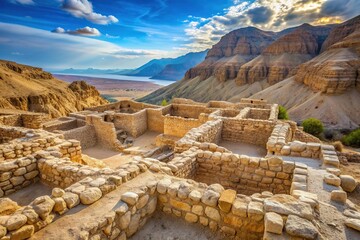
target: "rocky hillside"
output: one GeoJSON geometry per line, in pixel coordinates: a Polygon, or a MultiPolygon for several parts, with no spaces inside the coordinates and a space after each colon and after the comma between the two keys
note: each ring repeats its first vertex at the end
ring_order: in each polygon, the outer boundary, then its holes
{"type": "MultiPolygon", "coordinates": [[[[186,97],[197,101],[224,100],[235,102],[244,97],[262,98],[285,105],[287,107],[293,120],[300,121],[308,117],[317,117],[321,119],[328,125],[338,128],[357,128],[360,124],[360,47],[360,15],[339,25],[323,26],[313,26],[306,24],[277,33],[265,32],[257,30],[258,35],[267,34],[268,38],[262,45],[253,38],[251,46],[247,41],[237,45],[238,39],[230,36],[246,30],[237,30],[226,35],[209,52],[204,62],[189,70],[184,79],[157,91],[139,100],[148,102],[157,103],[164,99],[168,100],[174,97],[186,97]],[[227,63],[220,63],[225,59],[232,59],[231,65],[227,63]],[[241,54],[237,52],[233,56],[235,49],[242,49],[241,54]],[[226,73],[221,76],[220,72],[226,73]]],[[[256,30],[250,28],[253,33],[246,33],[252,35],[256,30]]],[[[247,39],[245,35],[240,39],[247,39]]]]}
{"type": "Polygon", "coordinates": [[[70,85],[53,77],[50,73],[46,72],[39,68],[23,65],[12,62],[0,60],[0,108],[13,109],[18,109],[22,110],[48,113],[53,117],[63,116],[71,112],[83,110],[85,107],[94,106],[107,103],[99,94],[95,87],[89,85],[84,82],[74,82],[70,85]]]}

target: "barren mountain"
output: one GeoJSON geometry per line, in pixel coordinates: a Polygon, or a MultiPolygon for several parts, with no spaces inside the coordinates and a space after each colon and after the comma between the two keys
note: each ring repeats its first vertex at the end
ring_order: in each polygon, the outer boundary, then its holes
{"type": "Polygon", "coordinates": [[[63,116],[70,112],[82,110],[86,107],[99,105],[108,102],[101,97],[95,87],[89,85],[84,82],[74,82],[70,84],[59,80],[53,77],[50,73],[46,72],[39,68],[23,65],[12,62],[0,60],[0,108],[15,109],[30,111],[49,113],[53,117],[63,116]]]}
{"type": "MultiPolygon", "coordinates": [[[[234,102],[238,101],[243,97],[263,98],[283,105],[288,108],[291,118],[297,121],[301,121],[309,117],[316,117],[322,119],[326,124],[335,128],[357,128],[360,124],[360,15],[337,26],[313,26],[306,24],[295,28],[282,31],[282,35],[262,49],[259,55],[246,62],[243,55],[233,66],[240,65],[240,69],[235,80],[223,81],[206,63],[210,62],[209,54],[214,53],[225,54],[226,44],[221,42],[226,36],[210,50],[205,61],[194,68],[189,70],[183,80],[161,89],[141,99],[143,101],[156,103],[164,99],[170,99],[174,97],[184,97],[203,102],[211,100],[226,100],[234,102]]],[[[273,38],[277,36],[269,33],[273,38]]]]}

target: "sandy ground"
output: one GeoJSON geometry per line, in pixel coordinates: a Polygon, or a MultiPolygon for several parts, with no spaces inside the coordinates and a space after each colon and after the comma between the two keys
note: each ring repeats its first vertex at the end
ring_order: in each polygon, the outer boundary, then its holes
{"type": "Polygon", "coordinates": [[[222,141],[218,144],[221,146],[226,148],[234,153],[238,154],[242,154],[255,157],[264,157],[267,153],[266,149],[262,147],[256,145],[238,142],[222,141]]]}
{"type": "Polygon", "coordinates": [[[140,81],[118,80],[103,78],[89,77],[81,76],[65,75],[61,75],[53,74],[57,78],[67,82],[71,82],[80,80],[84,80],[89,84],[95,86],[100,93],[100,94],[107,95],[117,100],[128,99],[136,99],[145,96],[158,89],[162,87],[161,85],[155,84],[151,82],[140,81]]]}
{"type": "Polygon", "coordinates": [[[162,213],[156,212],[152,218],[148,220],[144,227],[128,240],[191,240],[189,239],[198,240],[212,240],[227,239],[218,233],[211,232],[210,229],[203,226],[199,224],[191,224],[180,218],[162,213]]]}
{"type": "Polygon", "coordinates": [[[133,151],[147,151],[156,148],[155,142],[155,138],[162,133],[151,131],[147,131],[142,135],[135,139],[132,147],[126,149],[126,150],[133,151]]]}
{"type": "Polygon", "coordinates": [[[12,194],[8,196],[7,197],[18,203],[21,206],[25,206],[32,202],[34,199],[40,196],[47,195],[51,195],[52,187],[49,186],[41,182],[37,182],[12,194]]]}

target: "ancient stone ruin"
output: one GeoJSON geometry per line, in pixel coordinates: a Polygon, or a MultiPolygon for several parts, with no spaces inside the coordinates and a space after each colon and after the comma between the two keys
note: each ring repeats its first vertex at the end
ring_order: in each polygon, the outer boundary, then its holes
{"type": "Polygon", "coordinates": [[[0,124],[0,239],[171,239],[273,239],[360,239],[360,214],[346,195],[356,188],[356,181],[350,176],[341,174],[338,156],[333,146],[323,144],[320,140],[302,131],[295,122],[278,120],[278,106],[262,100],[244,99],[237,103],[214,101],[204,104],[185,99],[174,99],[170,105],[163,107],[127,100],[91,108],[49,121],[40,121],[41,117],[35,114],[33,124],[29,124],[28,116],[18,115],[0,124]],[[171,232],[166,226],[173,226],[178,233],[171,232]],[[102,155],[110,155],[106,160],[102,155]]]}

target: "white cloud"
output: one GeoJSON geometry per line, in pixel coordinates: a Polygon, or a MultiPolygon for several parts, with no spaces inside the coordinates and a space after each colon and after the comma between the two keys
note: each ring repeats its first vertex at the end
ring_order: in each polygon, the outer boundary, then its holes
{"type": "MultiPolygon", "coordinates": [[[[43,30],[15,24],[0,23],[0,52],[0,59],[6,59],[18,61],[26,64],[51,68],[66,68],[70,67],[79,68],[95,67],[100,68],[127,68],[136,67],[154,58],[172,57],[177,56],[178,52],[172,52],[153,49],[150,50],[125,48],[115,44],[97,39],[80,37],[80,36],[65,34],[56,34],[43,30]],[[10,53],[14,52],[18,52],[22,53],[21,59],[17,56],[10,53]]],[[[57,32],[64,33],[67,31],[61,28],[56,28],[57,32]]]]}
{"type": "Polygon", "coordinates": [[[10,0],[10,2],[15,3],[21,4],[24,5],[33,5],[36,3],[32,0],[10,0]]]}
{"type": "Polygon", "coordinates": [[[107,16],[97,13],[96,14],[93,10],[93,6],[91,2],[87,0],[63,0],[62,7],[65,10],[74,16],[80,18],[84,18],[94,23],[104,25],[118,22],[118,20],[115,16],[111,15],[107,16]]]}
{"type": "Polygon", "coordinates": [[[191,43],[185,45],[194,50],[203,50],[210,47],[214,44],[219,41],[221,36],[233,30],[249,26],[254,26],[264,30],[278,31],[288,27],[296,26],[306,22],[311,24],[328,23],[333,23],[353,17],[358,13],[352,9],[357,9],[356,0],[344,0],[343,7],[338,6],[338,0],[256,0],[252,2],[233,0],[234,5],[224,10],[224,14],[218,14],[209,18],[200,18],[189,15],[187,21],[188,26],[185,30],[185,34],[190,38],[191,43]]]}
{"type": "Polygon", "coordinates": [[[93,36],[100,36],[101,34],[99,30],[95,28],[93,28],[86,26],[87,27],[77,29],[75,30],[66,30],[60,27],[58,27],[51,32],[55,33],[63,33],[75,35],[93,36]]]}

